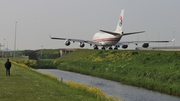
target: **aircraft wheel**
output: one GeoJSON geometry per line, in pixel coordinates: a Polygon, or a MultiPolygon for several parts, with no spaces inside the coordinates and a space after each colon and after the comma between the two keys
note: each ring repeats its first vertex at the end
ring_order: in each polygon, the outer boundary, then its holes
{"type": "Polygon", "coordinates": [[[105,50],[105,47],[102,47],[102,50],[105,50]]]}
{"type": "Polygon", "coordinates": [[[109,50],[112,50],[112,47],[109,47],[109,50]]]}
{"type": "Polygon", "coordinates": [[[98,50],[98,47],[96,46],[95,45],[94,50],[98,50]]]}

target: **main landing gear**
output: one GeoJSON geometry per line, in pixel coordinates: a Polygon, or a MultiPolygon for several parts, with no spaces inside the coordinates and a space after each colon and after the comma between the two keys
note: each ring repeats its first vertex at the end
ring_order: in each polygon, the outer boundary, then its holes
{"type": "Polygon", "coordinates": [[[98,46],[94,46],[94,50],[98,50],[98,46]]]}
{"type": "Polygon", "coordinates": [[[117,49],[121,46],[117,45],[114,47],[114,50],[119,50],[117,49]]]}
{"type": "Polygon", "coordinates": [[[110,50],[114,49],[110,46],[109,49],[110,50]]]}
{"type": "Polygon", "coordinates": [[[104,46],[100,49],[105,50],[105,47],[104,46]]]}
{"type": "MultiPolygon", "coordinates": [[[[98,50],[99,49],[98,46],[94,46],[94,50],[98,50]]],[[[106,50],[106,47],[104,46],[103,45],[101,49],[103,50],[106,50]]],[[[108,46],[110,47],[107,49],[112,50],[113,49],[112,46],[108,46]]],[[[118,48],[118,46],[116,46],[115,45],[114,50],[117,50],[118,48]]]]}

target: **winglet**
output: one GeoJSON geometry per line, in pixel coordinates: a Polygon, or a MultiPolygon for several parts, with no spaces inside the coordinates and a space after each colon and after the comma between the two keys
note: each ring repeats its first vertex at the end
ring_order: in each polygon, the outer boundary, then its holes
{"type": "Polygon", "coordinates": [[[171,40],[171,42],[175,41],[175,38],[171,40]]]}
{"type": "Polygon", "coordinates": [[[48,36],[52,39],[51,35],[48,36]]]}

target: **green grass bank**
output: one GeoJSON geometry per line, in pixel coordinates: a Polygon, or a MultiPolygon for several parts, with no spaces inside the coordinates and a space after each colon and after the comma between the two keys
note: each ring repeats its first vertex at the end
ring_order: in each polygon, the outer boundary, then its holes
{"type": "MultiPolygon", "coordinates": [[[[5,76],[5,70],[4,65],[5,61],[1,59],[0,62],[0,100],[3,101],[50,101],[105,101],[103,100],[109,101],[113,101],[113,99],[112,98],[106,99],[100,96],[96,96],[98,95],[84,90],[90,88],[85,86],[84,89],[81,89],[73,87],[73,84],[71,83],[72,86],[71,87],[69,83],[68,85],[57,80],[57,79],[50,75],[44,75],[37,72],[29,68],[24,68],[28,66],[26,66],[17,64],[13,64],[11,70],[11,76],[5,76]]],[[[79,84],[74,83],[77,85],[79,84]]],[[[102,95],[102,93],[100,90],[99,93],[100,91],[102,95]]],[[[91,91],[93,91],[92,88],[91,91]]]]}
{"type": "Polygon", "coordinates": [[[180,52],[178,51],[148,51],[142,50],[144,51],[128,50],[78,50],[73,52],[55,60],[53,61],[57,61],[60,62],[59,69],[76,72],[88,75],[91,75],[99,77],[116,81],[126,84],[145,88],[158,91],[161,92],[178,96],[180,96],[180,52]]]}

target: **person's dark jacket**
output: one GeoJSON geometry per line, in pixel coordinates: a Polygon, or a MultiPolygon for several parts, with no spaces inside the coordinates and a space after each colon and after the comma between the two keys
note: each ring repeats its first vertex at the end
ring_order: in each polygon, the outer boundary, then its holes
{"type": "Polygon", "coordinates": [[[11,62],[7,61],[5,64],[5,68],[10,69],[11,67],[11,62]]]}

